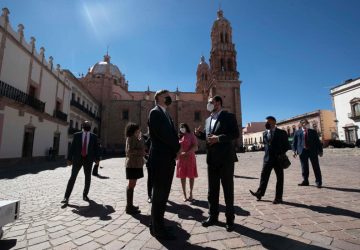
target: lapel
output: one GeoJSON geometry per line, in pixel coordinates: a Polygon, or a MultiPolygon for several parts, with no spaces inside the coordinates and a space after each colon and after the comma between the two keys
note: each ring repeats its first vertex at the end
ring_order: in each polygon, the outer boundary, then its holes
{"type": "Polygon", "coordinates": [[[212,130],[212,134],[215,134],[215,132],[218,128],[218,126],[222,123],[219,123],[222,118],[224,115],[224,111],[221,111],[221,112],[218,117],[216,121],[212,130]]]}
{"type": "Polygon", "coordinates": [[[169,118],[164,111],[163,112],[162,108],[157,105],[157,109],[162,113],[168,125],[174,130],[175,130],[174,124],[172,119],[169,115],[169,118]]]}

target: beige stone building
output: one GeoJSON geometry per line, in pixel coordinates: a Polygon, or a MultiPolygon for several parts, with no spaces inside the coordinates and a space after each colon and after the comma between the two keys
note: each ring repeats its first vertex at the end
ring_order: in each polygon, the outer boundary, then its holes
{"type": "Polygon", "coordinates": [[[245,128],[243,128],[243,145],[247,148],[245,149],[250,150],[254,145],[255,149],[259,149],[263,147],[263,133],[265,129],[265,122],[251,122],[247,124],[245,128]]]}
{"type": "MultiPolygon", "coordinates": [[[[205,57],[202,56],[196,72],[197,80],[195,88],[196,92],[182,92],[178,90],[170,93],[173,101],[169,111],[173,118],[176,125],[183,122],[187,123],[193,131],[198,125],[203,125],[205,120],[209,114],[205,107],[209,96],[219,95],[222,96],[224,109],[236,114],[240,131],[242,127],[240,85],[239,74],[237,70],[235,45],[232,42],[232,29],[230,23],[223,15],[222,9],[217,12],[217,19],[214,21],[211,32],[211,38],[210,65],[205,61],[205,57]]],[[[127,123],[131,121],[140,124],[143,133],[147,131],[147,120],[149,111],[154,107],[154,95],[156,90],[152,91],[149,88],[145,91],[129,91],[129,84],[124,75],[117,66],[112,63],[109,55],[104,55],[104,60],[97,63],[91,67],[85,76],[79,79],[83,84],[92,94],[101,105],[101,130],[100,135],[103,146],[112,151],[123,151],[125,142],[124,130],[127,123]]],[[[237,145],[242,144],[242,138],[239,138],[237,145]]],[[[202,143],[199,148],[204,149],[204,145],[202,143]]]]}
{"type": "Polygon", "coordinates": [[[335,120],[336,120],[334,112],[329,110],[317,110],[312,112],[306,113],[293,117],[283,120],[277,122],[277,126],[281,129],[285,130],[289,136],[289,140],[292,141],[292,138],[295,132],[299,127],[299,123],[301,119],[306,119],[310,122],[310,127],[314,129],[318,132],[320,139],[325,146],[329,145],[328,144],[329,140],[336,138],[336,125],[335,120]]]}

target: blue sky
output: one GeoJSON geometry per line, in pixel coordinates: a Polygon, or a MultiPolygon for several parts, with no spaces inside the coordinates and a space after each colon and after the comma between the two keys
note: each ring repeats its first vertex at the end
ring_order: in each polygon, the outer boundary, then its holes
{"type": "Polygon", "coordinates": [[[37,49],[44,45],[46,57],[53,56],[55,62],[77,74],[87,72],[88,68],[102,59],[108,45],[112,63],[118,66],[129,82],[129,90],[145,90],[149,84],[151,90],[166,88],[174,91],[178,85],[180,91],[195,91],[196,68],[202,54],[209,60],[210,46],[210,33],[220,2],[226,18],[231,22],[233,30],[233,41],[236,45],[238,69],[242,83],[241,87],[243,118],[243,122],[262,121],[269,113],[281,119],[320,109],[332,109],[331,99],[329,89],[347,79],[360,77],[360,23],[359,19],[360,1],[356,0],[210,0],[113,0],[77,0],[55,1],[39,0],[35,1],[1,0],[1,7],[8,7],[10,11],[10,21],[15,31],[19,23],[24,24],[26,41],[31,36],[35,36],[37,49]]]}

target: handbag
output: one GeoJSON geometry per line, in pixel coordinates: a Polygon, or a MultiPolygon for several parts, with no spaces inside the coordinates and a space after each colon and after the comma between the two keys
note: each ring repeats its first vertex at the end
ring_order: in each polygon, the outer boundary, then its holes
{"type": "Polygon", "coordinates": [[[291,163],[286,154],[282,154],[278,156],[278,163],[281,168],[286,169],[291,165],[291,163]]]}

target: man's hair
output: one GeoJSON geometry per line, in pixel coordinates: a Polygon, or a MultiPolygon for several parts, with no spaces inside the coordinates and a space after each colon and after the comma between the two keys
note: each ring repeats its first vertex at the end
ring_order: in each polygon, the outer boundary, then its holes
{"type": "Polygon", "coordinates": [[[268,116],[267,115],[266,120],[274,120],[272,121],[276,122],[276,118],[273,116],[268,116]]]}
{"type": "Polygon", "coordinates": [[[217,102],[221,102],[220,103],[222,107],[223,102],[221,96],[217,95],[211,98],[217,102]]]}
{"type": "Polygon", "coordinates": [[[158,101],[158,96],[159,96],[165,93],[169,93],[169,91],[165,89],[161,90],[159,90],[156,92],[154,97],[156,102],[158,101]]]}
{"type": "Polygon", "coordinates": [[[82,129],[85,125],[89,125],[91,128],[91,124],[90,121],[86,120],[84,122],[83,120],[81,127],[82,125],[82,129]]]}
{"type": "Polygon", "coordinates": [[[300,119],[300,124],[306,123],[304,124],[309,124],[308,120],[306,119],[302,119],[301,121],[300,119]]]}
{"type": "Polygon", "coordinates": [[[140,128],[138,124],[130,122],[130,123],[127,124],[125,129],[125,133],[126,137],[130,137],[134,135],[135,131],[139,129],[140,128]]]}

